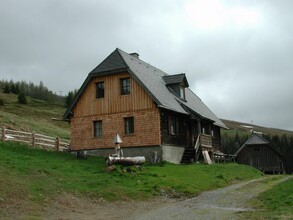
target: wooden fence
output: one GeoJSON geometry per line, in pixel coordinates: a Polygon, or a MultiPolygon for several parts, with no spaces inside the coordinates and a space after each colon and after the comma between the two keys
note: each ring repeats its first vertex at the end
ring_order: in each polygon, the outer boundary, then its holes
{"type": "Polygon", "coordinates": [[[2,127],[0,130],[1,135],[1,139],[3,142],[8,141],[12,141],[24,143],[28,144],[34,147],[45,148],[43,149],[49,150],[64,151],[68,151],[69,149],[70,141],[66,139],[62,139],[58,137],[56,138],[45,135],[26,132],[13,130],[2,127]]]}

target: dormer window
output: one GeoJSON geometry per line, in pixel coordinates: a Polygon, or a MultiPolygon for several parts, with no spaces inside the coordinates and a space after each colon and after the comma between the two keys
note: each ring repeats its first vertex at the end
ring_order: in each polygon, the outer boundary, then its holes
{"type": "Polygon", "coordinates": [[[180,97],[182,100],[186,100],[185,95],[185,88],[181,86],[180,87],[180,97]]]}
{"type": "Polygon", "coordinates": [[[181,74],[171,75],[169,75],[163,76],[163,81],[164,79],[165,84],[170,91],[171,92],[179,98],[185,101],[186,101],[185,88],[187,88],[189,85],[187,81],[186,77],[184,73],[181,74]]]}

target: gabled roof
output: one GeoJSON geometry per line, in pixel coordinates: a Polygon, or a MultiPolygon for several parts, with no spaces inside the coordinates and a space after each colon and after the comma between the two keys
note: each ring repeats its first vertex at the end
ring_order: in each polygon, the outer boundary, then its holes
{"type": "Polygon", "coordinates": [[[186,80],[186,84],[188,85],[185,74],[179,74],[172,77],[161,70],[137,58],[137,56],[133,56],[117,48],[117,49],[110,54],[106,59],[93,70],[89,74],[85,81],[81,87],[72,103],[63,116],[65,119],[69,119],[71,112],[91,78],[96,76],[112,74],[118,73],[122,71],[127,71],[145,90],[151,97],[158,107],[184,114],[190,114],[190,112],[186,111],[186,107],[190,109],[203,118],[213,121],[215,125],[225,128],[227,128],[223,122],[219,119],[216,116],[201,100],[198,96],[197,96],[188,88],[185,89],[186,100],[183,101],[170,92],[166,86],[166,78],[169,83],[172,82],[186,80]]]}
{"type": "Polygon", "coordinates": [[[266,139],[261,136],[257,135],[259,134],[254,133],[239,149],[236,153],[236,156],[245,146],[252,145],[269,145],[270,142],[266,140],[266,139]]]}

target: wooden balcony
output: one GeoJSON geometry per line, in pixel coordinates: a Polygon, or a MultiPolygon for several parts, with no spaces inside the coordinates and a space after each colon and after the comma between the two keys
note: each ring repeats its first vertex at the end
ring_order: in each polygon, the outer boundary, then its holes
{"type": "Polygon", "coordinates": [[[204,134],[200,134],[200,140],[201,146],[209,148],[220,149],[220,141],[219,139],[214,137],[210,135],[204,134]]]}
{"type": "Polygon", "coordinates": [[[212,148],[213,144],[212,137],[211,135],[204,134],[200,134],[200,142],[202,147],[212,148]]]}

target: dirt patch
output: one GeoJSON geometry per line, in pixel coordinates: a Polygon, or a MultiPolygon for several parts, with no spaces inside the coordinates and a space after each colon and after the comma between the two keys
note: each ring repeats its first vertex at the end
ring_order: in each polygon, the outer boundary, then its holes
{"type": "Polygon", "coordinates": [[[0,219],[45,219],[54,220],[89,219],[89,220],[93,219],[97,220],[104,219],[110,220],[121,219],[126,219],[133,215],[138,215],[147,211],[157,208],[157,207],[171,203],[176,200],[163,197],[165,198],[157,198],[146,201],[125,201],[107,202],[102,199],[93,199],[72,194],[63,193],[54,199],[56,200],[45,201],[42,206],[29,201],[12,199],[8,201],[0,201],[0,219]]]}

